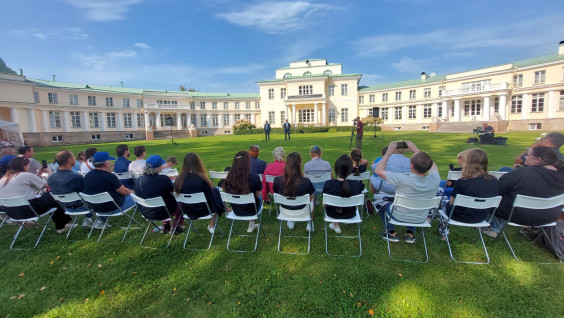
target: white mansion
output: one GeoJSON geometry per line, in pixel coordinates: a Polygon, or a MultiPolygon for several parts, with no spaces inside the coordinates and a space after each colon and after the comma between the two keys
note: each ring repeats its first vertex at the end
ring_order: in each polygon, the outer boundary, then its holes
{"type": "Polygon", "coordinates": [[[374,112],[384,120],[382,129],[390,130],[468,131],[487,120],[498,132],[513,130],[561,130],[564,125],[564,42],[560,42],[557,53],[466,72],[438,76],[422,73],[420,79],[369,86],[358,86],[362,74],[341,74],[342,65],[316,59],[293,62],[287,67],[277,69],[275,79],[257,82],[260,94],[242,94],[166,91],[57,82],[27,78],[12,71],[0,61],[0,119],[18,123],[25,139],[31,145],[46,145],[163,138],[173,133],[175,137],[186,137],[197,130],[198,135],[232,134],[232,125],[239,119],[246,119],[259,126],[268,119],[274,127],[280,127],[286,119],[295,125],[350,125],[356,116],[365,117],[374,112]]]}

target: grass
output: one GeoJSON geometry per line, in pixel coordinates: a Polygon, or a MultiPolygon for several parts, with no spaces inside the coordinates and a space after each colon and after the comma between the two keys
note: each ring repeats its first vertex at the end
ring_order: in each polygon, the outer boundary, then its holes
{"type": "MultiPolygon", "coordinates": [[[[267,207],[262,223],[267,236],[260,238],[257,252],[250,254],[231,253],[224,248],[228,238],[217,236],[208,253],[182,250],[183,236],[175,237],[167,251],[140,248],[141,230],[132,230],[123,244],[111,244],[119,239],[121,232],[114,228],[101,244],[94,239],[86,239],[87,231],[78,228],[67,242],[63,236],[51,235],[44,238],[36,250],[12,251],[7,248],[16,227],[5,226],[0,229],[0,267],[2,271],[0,278],[0,317],[120,316],[125,317],[152,316],[281,316],[292,317],[315,316],[380,316],[384,317],[413,316],[431,317],[536,316],[556,317],[564,315],[560,301],[564,295],[564,267],[560,265],[539,265],[536,260],[555,261],[549,253],[522,238],[515,230],[508,231],[517,254],[532,262],[515,262],[504,242],[485,238],[491,258],[491,265],[456,264],[450,259],[446,244],[438,239],[436,225],[426,233],[430,260],[427,264],[396,262],[389,259],[385,242],[380,239],[381,221],[372,215],[362,222],[362,258],[326,257],[323,231],[322,210],[318,206],[314,222],[317,228],[312,237],[311,253],[305,257],[277,253],[278,223],[273,215],[269,217],[267,207]]],[[[294,135],[291,142],[284,142],[283,136],[273,135],[270,144],[260,141],[261,136],[221,136],[179,140],[179,146],[165,145],[166,141],[139,141],[127,144],[147,146],[147,154],[176,155],[180,161],[188,150],[199,153],[209,170],[220,170],[229,165],[235,152],[256,143],[261,146],[261,159],[271,162],[271,153],[276,146],[284,145],[286,152],[299,151],[307,162],[310,147],[317,144],[324,150],[323,158],[333,163],[340,154],[348,152],[349,135],[345,133],[294,135]]],[[[411,140],[435,159],[444,178],[458,151],[475,146],[464,144],[468,134],[446,134],[386,132],[386,140],[411,140]]],[[[509,146],[482,146],[489,154],[491,171],[512,164],[513,157],[531,144],[537,133],[516,132],[506,134],[509,146]]],[[[473,231],[455,228],[451,232],[456,255],[464,259],[484,260],[473,231]]],[[[401,243],[392,245],[394,257],[424,258],[420,242],[411,246],[401,243]]],[[[385,143],[373,141],[366,133],[363,154],[370,160],[376,158],[385,143]]],[[[358,247],[353,241],[332,239],[330,248],[335,252],[354,252],[358,247]]],[[[51,160],[59,148],[36,148],[36,159],[51,160]]],[[[287,238],[282,246],[292,251],[304,251],[306,242],[287,238]]],[[[149,244],[165,244],[165,236],[151,233],[149,244]]],[[[116,143],[94,145],[100,151],[114,152],[116,143]]],[[[305,235],[305,224],[298,224],[291,234],[286,228],[285,234],[305,235]]],[[[31,233],[23,233],[21,244],[32,244],[31,233]]],[[[342,226],[344,234],[354,234],[355,227],[342,226]]],[[[229,224],[223,217],[219,223],[227,233],[229,224]]],[[[207,236],[191,243],[204,247],[207,236]]],[[[65,147],[76,153],[87,145],[65,147]]],[[[238,240],[234,243],[250,247],[251,241],[238,240]]]]}

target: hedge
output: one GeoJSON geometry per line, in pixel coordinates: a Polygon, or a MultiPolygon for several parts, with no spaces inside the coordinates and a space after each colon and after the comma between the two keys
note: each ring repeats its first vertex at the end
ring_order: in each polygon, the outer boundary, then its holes
{"type": "MultiPolygon", "coordinates": [[[[300,126],[291,128],[291,133],[294,134],[316,133],[335,132],[344,131],[348,132],[352,130],[352,126],[300,126]]],[[[241,135],[264,134],[264,128],[254,128],[256,129],[236,130],[232,133],[235,135],[241,135]]],[[[284,128],[272,128],[271,134],[284,134],[284,128]]],[[[373,131],[373,127],[369,126],[365,126],[364,128],[367,132],[368,130],[373,131]]],[[[381,126],[376,126],[377,131],[381,130],[381,126]]]]}

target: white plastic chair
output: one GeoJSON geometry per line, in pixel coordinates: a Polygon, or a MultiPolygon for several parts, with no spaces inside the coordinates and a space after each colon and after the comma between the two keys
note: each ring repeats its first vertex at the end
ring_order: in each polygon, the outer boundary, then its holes
{"type": "MultiPolygon", "coordinates": [[[[232,207],[232,211],[227,213],[226,214],[226,218],[231,219],[232,222],[228,239],[227,246],[227,250],[238,252],[255,252],[257,248],[258,244],[259,233],[262,228],[261,224],[262,212],[263,208],[261,204],[260,208],[256,208],[254,194],[244,194],[238,195],[220,192],[223,203],[248,204],[252,204],[255,208],[255,214],[248,216],[240,216],[236,214],[236,209],[232,207]],[[235,221],[250,221],[253,220],[258,220],[259,223],[256,236],[254,250],[233,250],[229,248],[232,234],[233,230],[233,226],[235,221]]],[[[253,235],[248,235],[240,234],[239,237],[253,237],[253,235]]],[[[263,233],[265,237],[265,235],[263,229],[263,233]]]]}
{"type": "Polygon", "coordinates": [[[461,178],[462,178],[462,171],[449,171],[447,177],[447,181],[455,181],[461,178]]]}
{"type": "Polygon", "coordinates": [[[355,180],[359,181],[363,184],[364,188],[362,192],[365,196],[364,201],[365,199],[365,202],[363,206],[363,211],[361,211],[361,217],[363,216],[365,211],[366,211],[366,216],[368,216],[368,212],[366,200],[366,197],[368,193],[367,186],[370,182],[370,178],[371,174],[369,171],[365,171],[356,176],[352,174],[346,179],[349,180],[355,180]]]}
{"type": "Polygon", "coordinates": [[[488,173],[493,176],[497,179],[498,179],[502,176],[508,172],[506,171],[489,171],[488,173]]]}
{"type": "Polygon", "coordinates": [[[174,178],[178,176],[179,174],[178,170],[176,168],[173,168],[169,169],[163,170],[158,174],[165,175],[168,177],[172,177],[174,178]]]}
{"type": "Polygon", "coordinates": [[[130,170],[131,177],[135,180],[139,179],[143,174],[144,173],[136,172],[131,172],[130,170]]]}
{"type": "MultiPolygon", "coordinates": [[[[198,193],[188,194],[184,194],[180,193],[176,198],[177,201],[184,205],[205,204],[208,211],[208,215],[201,216],[196,218],[193,218],[185,214],[183,214],[184,219],[189,220],[190,224],[187,231],[186,236],[183,247],[186,249],[186,246],[191,229],[194,221],[201,220],[209,220],[214,217],[208,204],[204,192],[200,192],[198,193]]],[[[213,242],[214,237],[216,229],[219,229],[222,235],[224,234],[218,224],[218,218],[215,218],[214,230],[211,236],[207,249],[188,249],[191,250],[202,251],[206,251],[210,249],[213,242]]],[[[199,231],[198,232],[195,226],[194,227],[195,233],[202,235],[199,231]]],[[[203,232],[207,232],[207,230],[203,232]]]]}
{"type": "MultiPolygon", "coordinates": [[[[140,246],[146,248],[150,248],[157,249],[152,247],[146,246],[143,245],[144,240],[152,224],[154,229],[158,227],[155,223],[155,221],[172,221],[172,216],[165,203],[161,196],[153,198],[144,199],[134,194],[130,194],[132,198],[136,203],[140,210],[143,217],[148,220],[148,224],[145,232],[140,242],[140,246]],[[164,208],[167,213],[168,218],[164,219],[153,219],[149,218],[143,214],[143,208],[164,208]]],[[[174,225],[171,229],[170,233],[170,237],[166,246],[167,249],[171,242],[178,224],[174,221],[174,225]]]]}
{"type": "MultiPolygon", "coordinates": [[[[274,205],[276,209],[278,207],[273,203],[274,201],[273,194],[269,192],[267,192],[268,197],[269,196],[270,200],[269,213],[269,217],[271,214],[272,208],[274,205]]],[[[265,175],[266,183],[274,183],[274,179],[278,176],[270,175],[265,175]]],[[[277,211],[278,213],[278,210],[277,211]]]]}
{"type": "Polygon", "coordinates": [[[498,196],[486,198],[480,198],[458,194],[455,198],[451,209],[448,215],[443,211],[439,209],[439,215],[450,225],[465,227],[472,227],[476,228],[484,250],[488,262],[457,261],[454,257],[450,242],[450,235],[446,235],[446,239],[451,259],[456,262],[476,264],[489,264],[490,261],[486,246],[484,242],[480,228],[485,227],[489,227],[492,217],[494,216],[502,197],[498,196]],[[487,209],[490,210],[490,216],[486,222],[486,220],[476,223],[468,223],[452,220],[452,215],[456,206],[483,210],[487,209]]]}
{"type": "Polygon", "coordinates": [[[307,253],[300,253],[282,252],[281,247],[282,227],[283,221],[302,222],[308,222],[310,228],[313,228],[313,221],[311,217],[311,206],[310,195],[308,194],[293,198],[274,193],[273,198],[274,202],[278,207],[279,212],[277,217],[280,223],[278,247],[278,251],[285,254],[306,255],[310,253],[311,231],[308,231],[308,236],[293,236],[285,235],[285,237],[302,238],[307,238],[308,240],[307,253]],[[304,205],[304,207],[298,210],[293,210],[282,207],[281,205],[290,206],[300,206],[304,205]]]}
{"type": "MultiPolygon", "coordinates": [[[[136,221],[133,217],[136,211],[136,205],[133,206],[125,211],[115,202],[108,192],[99,193],[99,194],[90,195],[80,192],[79,194],[82,199],[86,202],[91,210],[95,213],[97,217],[105,217],[106,219],[98,240],[99,243],[100,241],[109,221],[113,217],[118,217],[124,215],[128,217],[129,221],[125,232],[121,242],[125,240],[127,234],[131,226],[131,223],[134,222],[143,227],[140,223],[136,221]],[[94,208],[93,204],[101,204],[104,203],[112,203],[117,208],[111,212],[99,212],[94,208]],[[128,211],[132,209],[135,209],[131,216],[126,213],[128,211]]],[[[90,238],[95,227],[93,226],[89,234],[88,238],[90,238]]]]}
{"type": "Polygon", "coordinates": [[[222,180],[226,179],[227,175],[228,175],[228,171],[209,171],[210,178],[212,181],[213,183],[213,179],[218,179],[222,180]]]}
{"type": "Polygon", "coordinates": [[[49,224],[52,218],[53,213],[58,209],[52,208],[40,215],[30,204],[28,200],[23,197],[15,197],[13,198],[0,198],[0,206],[7,208],[6,211],[7,215],[12,221],[21,223],[19,228],[10,245],[10,249],[15,250],[23,250],[23,248],[14,248],[15,243],[21,232],[27,222],[32,222],[41,223],[42,218],[48,217],[47,221],[44,225],[42,230],[33,248],[37,247],[48,226],[52,228],[49,224]],[[15,215],[10,215],[11,213],[10,208],[18,208],[18,212],[31,211],[34,216],[30,217],[19,218],[15,215]]]}
{"type": "Polygon", "coordinates": [[[430,210],[437,210],[440,204],[442,197],[438,196],[430,199],[418,199],[408,198],[400,195],[396,195],[391,207],[390,214],[386,214],[384,220],[384,227],[387,238],[390,233],[386,230],[388,223],[395,225],[408,227],[416,227],[421,228],[426,258],[426,261],[417,261],[406,259],[396,259],[392,257],[389,238],[386,240],[388,248],[389,255],[392,260],[411,262],[428,262],[428,254],[424,229],[432,226],[426,219],[430,210]],[[424,222],[419,223],[409,223],[400,221],[394,218],[394,213],[398,207],[409,210],[413,210],[413,214],[420,217],[424,222]]]}
{"type": "Polygon", "coordinates": [[[125,180],[132,179],[132,174],[128,171],[124,172],[112,172],[113,174],[117,176],[120,181],[125,180]]]}
{"type": "MultiPolygon", "coordinates": [[[[327,172],[319,175],[304,175],[304,177],[310,179],[310,180],[314,186],[314,188],[316,183],[323,183],[323,185],[326,181],[331,180],[331,172],[327,172]]],[[[314,195],[318,196],[323,194],[321,189],[320,191],[316,186],[315,190],[314,195]]]]}
{"type": "Polygon", "coordinates": [[[361,234],[361,226],[362,220],[359,214],[358,207],[364,205],[364,195],[360,194],[346,198],[323,193],[323,205],[325,206],[324,211],[325,212],[324,221],[326,253],[330,256],[346,256],[359,257],[362,255],[361,234]],[[358,239],[359,247],[359,255],[333,255],[328,252],[328,236],[327,231],[328,223],[357,224],[358,226],[358,236],[350,236],[336,235],[333,237],[337,238],[358,239]],[[356,214],[354,217],[347,219],[338,219],[329,217],[326,212],[326,205],[337,207],[356,207],[356,214]]]}
{"type": "Polygon", "coordinates": [[[75,192],[68,193],[64,194],[59,194],[59,195],[51,193],[52,197],[56,200],[65,211],[65,214],[69,215],[73,219],[72,226],[69,230],[66,236],[67,240],[70,236],[71,232],[73,229],[78,217],[86,215],[93,212],[89,210],[87,205],[79,195],[75,192]],[[81,208],[79,211],[75,211],[69,210],[67,205],[74,202],[81,203],[77,206],[81,208]]]}
{"type": "MultiPolygon", "coordinates": [[[[505,226],[509,225],[510,226],[523,227],[529,225],[523,225],[512,222],[511,221],[515,208],[517,207],[529,209],[547,209],[556,207],[564,205],[564,194],[548,198],[544,198],[534,197],[517,194],[507,220],[507,223],[501,228],[501,232],[515,260],[519,261],[504,231],[505,226]]],[[[544,227],[556,226],[556,220],[553,222],[538,226],[541,232],[541,233],[537,239],[543,236],[550,242],[552,241],[544,229],[544,227]]],[[[541,263],[544,264],[554,264],[552,263],[541,263]]]]}

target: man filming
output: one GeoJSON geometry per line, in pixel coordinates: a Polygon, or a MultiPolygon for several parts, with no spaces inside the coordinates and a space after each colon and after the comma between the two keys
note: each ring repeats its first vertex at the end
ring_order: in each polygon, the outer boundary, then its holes
{"type": "Polygon", "coordinates": [[[360,117],[356,117],[356,118],[354,121],[354,122],[356,126],[356,148],[361,149],[362,147],[363,129],[363,123],[360,119],[360,117]]]}

